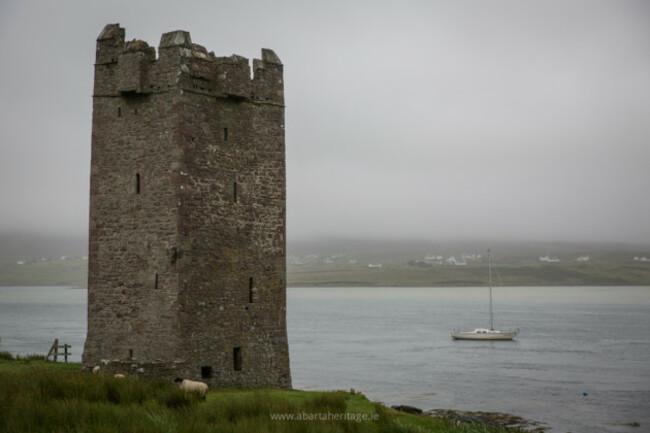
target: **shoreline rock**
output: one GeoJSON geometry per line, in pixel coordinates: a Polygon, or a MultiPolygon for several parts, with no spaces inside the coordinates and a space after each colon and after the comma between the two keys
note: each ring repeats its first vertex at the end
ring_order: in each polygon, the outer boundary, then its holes
{"type": "Polygon", "coordinates": [[[422,414],[434,418],[447,418],[456,421],[457,423],[482,424],[493,427],[503,427],[507,429],[520,430],[532,433],[538,433],[545,432],[551,428],[540,422],[525,419],[519,416],[496,412],[468,411],[463,411],[447,409],[433,409],[422,414]]]}
{"type": "Polygon", "coordinates": [[[391,409],[402,412],[417,415],[421,415],[423,414],[423,410],[419,408],[407,405],[394,405],[396,406],[391,406],[391,409]]]}

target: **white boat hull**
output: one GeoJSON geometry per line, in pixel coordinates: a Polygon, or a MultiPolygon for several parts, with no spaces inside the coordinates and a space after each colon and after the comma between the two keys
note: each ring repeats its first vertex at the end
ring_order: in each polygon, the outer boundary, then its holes
{"type": "Polygon", "coordinates": [[[451,335],[453,339],[466,340],[513,340],[516,335],[518,334],[519,330],[509,331],[505,331],[482,329],[476,329],[473,331],[464,331],[454,330],[451,335]]]}

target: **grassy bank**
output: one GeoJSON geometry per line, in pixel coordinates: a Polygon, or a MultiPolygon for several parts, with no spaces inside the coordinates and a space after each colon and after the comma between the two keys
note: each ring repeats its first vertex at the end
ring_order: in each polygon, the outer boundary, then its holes
{"type": "Polygon", "coordinates": [[[88,261],[77,257],[64,260],[56,259],[24,261],[13,257],[9,258],[0,258],[0,286],[67,286],[86,287],[87,283],[87,273],[88,261]]]}
{"type": "MultiPolygon", "coordinates": [[[[287,253],[287,283],[292,286],[481,286],[487,284],[487,266],[485,254],[488,245],[493,248],[493,258],[499,269],[504,285],[517,286],[625,285],[650,285],[650,246],[617,244],[577,243],[450,242],[436,243],[423,241],[331,240],[289,245],[287,253]],[[450,263],[452,257],[464,261],[465,265],[457,266],[450,263]],[[540,262],[542,255],[558,259],[553,262],[540,262]]],[[[19,239],[12,244],[0,245],[0,286],[71,286],[86,287],[88,262],[81,247],[66,246],[60,239],[51,245],[34,246],[26,251],[19,239]]]]}
{"type": "Polygon", "coordinates": [[[81,372],[79,364],[58,364],[26,360],[0,360],[0,431],[10,433],[27,432],[139,432],[359,432],[395,432],[504,433],[506,429],[466,424],[456,425],[450,421],[417,416],[400,413],[368,400],[358,393],[340,391],[332,392],[310,392],[267,389],[257,390],[225,390],[211,391],[205,402],[193,395],[181,392],[173,384],[163,381],[146,381],[129,378],[119,379],[106,375],[95,375],[81,372]]]}
{"type": "MultiPolygon", "coordinates": [[[[435,266],[411,260],[382,260],[382,268],[369,268],[366,262],[352,264],[344,260],[325,262],[320,258],[306,261],[300,265],[288,263],[288,285],[296,287],[323,286],[415,286],[434,287],[457,286],[486,286],[488,278],[486,265],[480,262],[469,262],[464,266],[435,266]]],[[[584,285],[650,285],[650,263],[603,261],[594,261],[587,263],[568,262],[547,264],[532,260],[520,260],[515,262],[498,265],[504,286],[561,286],[584,285]]],[[[0,260],[0,286],[71,286],[86,287],[87,260],[72,259],[63,261],[30,263],[18,266],[15,261],[0,260]]]]}
{"type": "MultiPolygon", "coordinates": [[[[356,265],[331,263],[312,263],[295,266],[289,265],[288,274],[288,285],[296,287],[323,286],[359,286],[372,287],[376,286],[393,287],[399,286],[424,287],[482,286],[488,284],[487,266],[481,263],[469,263],[463,266],[425,266],[419,263],[413,264],[384,261],[381,268],[370,268],[356,265]]],[[[499,266],[499,272],[503,285],[515,286],[642,285],[650,285],[650,263],[633,263],[625,264],[610,262],[593,262],[588,264],[566,263],[541,264],[532,261],[526,261],[518,263],[499,266]]]]}

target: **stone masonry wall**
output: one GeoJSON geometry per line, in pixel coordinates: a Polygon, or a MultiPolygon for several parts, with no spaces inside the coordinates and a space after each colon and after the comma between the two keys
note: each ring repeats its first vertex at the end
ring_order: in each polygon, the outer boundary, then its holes
{"type": "Polygon", "coordinates": [[[140,41],[124,42],[125,31],[116,24],[106,26],[98,38],[94,90],[91,178],[88,332],[83,358],[85,369],[102,364],[107,371],[124,372],[148,377],[185,377],[218,386],[291,386],[286,328],[286,242],[284,118],[282,64],[272,50],[262,50],[262,59],[253,61],[254,76],[251,80],[249,61],[241,56],[219,57],[192,43],[188,32],[178,31],[162,35],[157,59],[155,49],[140,41]]]}

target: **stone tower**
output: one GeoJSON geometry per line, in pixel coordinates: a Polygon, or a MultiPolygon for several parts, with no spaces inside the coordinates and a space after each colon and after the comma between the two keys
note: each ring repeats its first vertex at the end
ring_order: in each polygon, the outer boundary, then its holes
{"type": "Polygon", "coordinates": [[[191,41],[189,33],[177,30],[163,35],[157,52],[140,39],[125,43],[125,30],[117,24],[107,25],[97,39],[94,87],[90,197],[88,304],[88,330],[83,356],[84,369],[102,365],[102,371],[119,372],[143,377],[182,378],[205,381],[212,387],[291,387],[286,326],[286,209],[283,74],[283,65],[272,50],[262,49],[262,60],[254,60],[252,78],[248,59],[239,56],[219,57],[191,41]]]}

